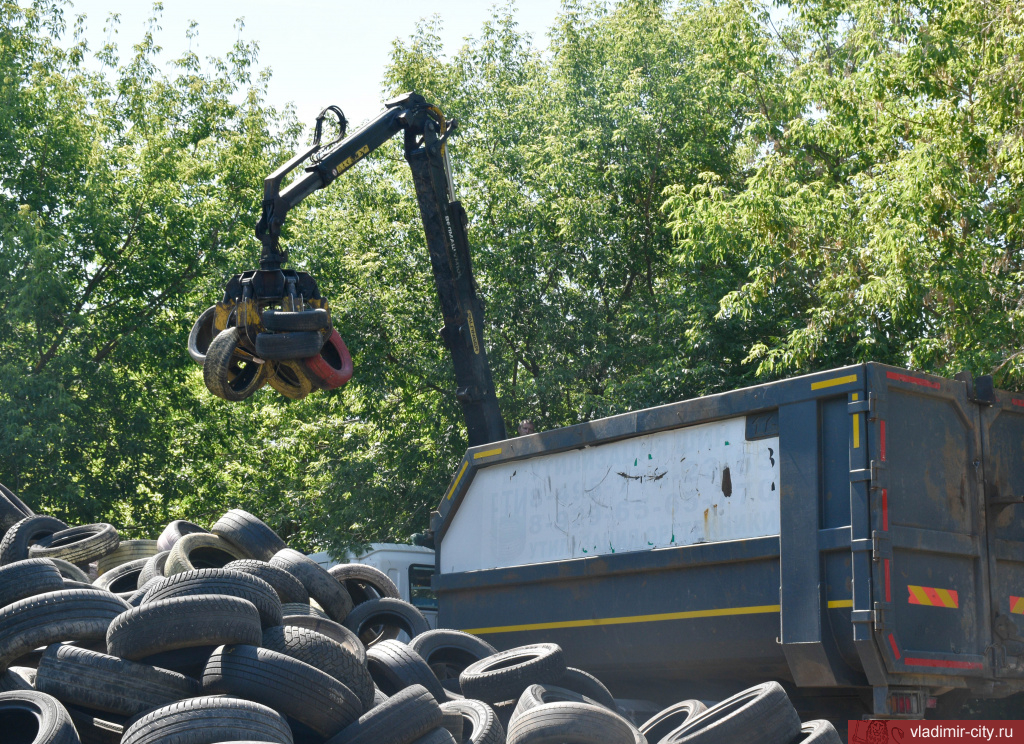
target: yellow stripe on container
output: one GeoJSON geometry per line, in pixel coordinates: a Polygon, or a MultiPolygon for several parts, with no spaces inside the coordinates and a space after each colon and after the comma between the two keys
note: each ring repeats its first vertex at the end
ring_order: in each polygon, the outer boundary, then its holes
{"type": "Polygon", "coordinates": [[[852,599],[846,599],[844,600],[833,600],[829,601],[827,605],[829,609],[844,608],[853,608],[853,603],[852,599]]]}
{"type": "Polygon", "coordinates": [[[517,625],[500,626],[466,629],[465,632],[478,635],[540,630],[629,624],[689,619],[758,614],[778,613],[781,608],[777,605],[771,605],[740,607],[644,615],[586,619],[517,625]]]}
{"type": "Polygon", "coordinates": [[[468,460],[463,462],[462,468],[461,468],[457,477],[451,487],[446,497],[446,501],[450,499],[455,491],[468,466],[468,460]]]}
{"type": "Polygon", "coordinates": [[[475,452],[473,456],[474,460],[493,456],[502,454],[502,448],[495,448],[492,449],[476,453],[475,452]]]}
{"type": "Polygon", "coordinates": [[[857,382],[857,375],[854,374],[838,378],[811,383],[811,391],[857,382]]]}

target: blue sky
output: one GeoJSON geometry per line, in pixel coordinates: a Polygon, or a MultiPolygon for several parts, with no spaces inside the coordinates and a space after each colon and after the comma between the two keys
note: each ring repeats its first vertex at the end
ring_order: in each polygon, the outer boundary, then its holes
{"type": "MultiPolygon", "coordinates": [[[[294,101],[300,121],[309,125],[324,105],[338,104],[355,125],[378,113],[382,101],[381,82],[394,38],[407,39],[414,32],[418,19],[437,13],[443,21],[443,41],[447,52],[457,50],[466,36],[478,36],[494,5],[488,2],[457,0],[435,3],[410,0],[335,0],[294,0],[287,2],[264,0],[165,0],[156,40],[165,49],[164,58],[174,58],[189,47],[185,32],[191,20],[198,22],[198,35],[191,48],[201,56],[222,56],[238,39],[234,20],[244,17],[243,39],[258,41],[260,66],[274,71],[268,94],[275,106],[294,101]]],[[[109,13],[121,14],[116,40],[122,51],[122,59],[130,53],[131,46],[141,39],[154,8],[147,0],[73,0],[68,20],[77,14],[87,15],[87,37],[91,49],[98,49],[108,37],[103,29],[109,13]]],[[[535,45],[544,49],[549,43],[546,34],[559,12],[560,0],[518,0],[516,17],[521,29],[532,34],[535,45]]]]}

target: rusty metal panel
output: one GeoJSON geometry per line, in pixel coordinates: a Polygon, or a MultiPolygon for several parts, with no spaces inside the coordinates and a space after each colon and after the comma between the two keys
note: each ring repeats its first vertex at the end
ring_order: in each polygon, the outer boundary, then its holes
{"type": "Polygon", "coordinates": [[[741,417],[613,441],[609,443],[493,465],[478,473],[444,537],[441,564],[442,573],[486,569],[693,544],[775,535],[779,532],[779,445],[777,436],[745,441],[746,419],[741,417]]]}

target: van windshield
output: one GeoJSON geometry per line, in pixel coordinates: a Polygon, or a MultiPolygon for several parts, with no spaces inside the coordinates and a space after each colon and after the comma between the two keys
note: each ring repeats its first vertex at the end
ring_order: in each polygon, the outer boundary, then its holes
{"type": "Polygon", "coordinates": [[[434,573],[434,566],[430,565],[419,564],[409,566],[410,603],[422,610],[437,610],[438,604],[436,595],[431,586],[431,578],[434,573]]]}

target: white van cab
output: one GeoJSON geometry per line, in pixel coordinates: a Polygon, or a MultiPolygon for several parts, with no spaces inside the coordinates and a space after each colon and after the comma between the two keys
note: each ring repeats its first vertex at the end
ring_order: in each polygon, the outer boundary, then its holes
{"type": "Polygon", "coordinates": [[[431,587],[431,579],[435,569],[435,554],[433,549],[407,544],[383,543],[371,543],[369,550],[358,555],[348,553],[344,560],[337,560],[325,552],[310,554],[310,558],[326,569],[341,563],[359,563],[373,566],[387,575],[397,586],[401,598],[417,607],[425,616],[431,628],[437,628],[437,598],[431,587]]]}

